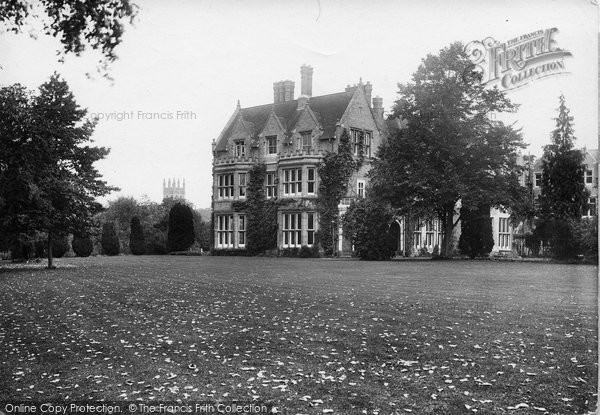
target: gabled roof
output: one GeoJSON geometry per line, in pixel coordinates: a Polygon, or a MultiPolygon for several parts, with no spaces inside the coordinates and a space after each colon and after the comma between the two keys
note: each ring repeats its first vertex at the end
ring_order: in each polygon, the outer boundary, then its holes
{"type": "MultiPolygon", "coordinates": [[[[217,152],[226,150],[227,144],[234,134],[236,124],[240,117],[246,130],[249,134],[247,138],[255,139],[263,129],[272,111],[274,111],[289,137],[303,111],[298,111],[298,99],[274,104],[269,104],[246,108],[240,108],[234,115],[235,119],[228,123],[219,138],[215,148],[217,152]]],[[[324,131],[322,138],[329,138],[334,136],[337,122],[340,120],[348,106],[353,95],[354,91],[311,97],[307,103],[324,131]]],[[[240,139],[238,132],[235,138],[240,139]]]]}

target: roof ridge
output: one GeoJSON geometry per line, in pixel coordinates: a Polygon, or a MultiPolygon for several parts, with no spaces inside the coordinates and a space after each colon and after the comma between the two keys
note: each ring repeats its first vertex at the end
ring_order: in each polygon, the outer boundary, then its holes
{"type": "MultiPolygon", "coordinates": [[[[249,107],[241,107],[241,110],[254,109],[281,104],[284,104],[290,102],[298,102],[298,98],[293,100],[286,101],[275,103],[262,104],[249,107]]],[[[334,95],[351,94],[354,92],[342,91],[340,92],[326,94],[315,96],[310,97],[309,100],[309,104],[311,99],[325,97],[333,96],[334,95]]]]}

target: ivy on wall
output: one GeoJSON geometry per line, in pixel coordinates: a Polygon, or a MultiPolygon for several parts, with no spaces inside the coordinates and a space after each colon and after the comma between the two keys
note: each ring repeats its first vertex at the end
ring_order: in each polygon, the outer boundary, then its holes
{"type": "Polygon", "coordinates": [[[249,255],[255,255],[277,247],[277,215],[278,205],[275,200],[267,199],[265,194],[264,185],[266,173],[266,164],[258,164],[253,166],[249,173],[249,181],[247,191],[246,202],[238,202],[245,206],[234,206],[234,209],[242,208],[246,211],[247,219],[247,250],[249,255]]]}
{"type": "Polygon", "coordinates": [[[338,206],[348,190],[349,181],[354,170],[360,167],[361,160],[354,160],[348,132],[345,128],[340,136],[338,149],[337,153],[331,152],[326,154],[318,167],[319,181],[318,196],[315,203],[319,218],[319,229],[317,233],[317,238],[327,256],[333,255],[336,241],[337,231],[339,224],[339,213],[338,206]]]}

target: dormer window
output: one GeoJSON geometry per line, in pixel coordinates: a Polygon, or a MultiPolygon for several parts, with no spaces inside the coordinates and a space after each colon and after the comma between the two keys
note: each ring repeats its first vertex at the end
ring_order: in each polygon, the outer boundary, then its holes
{"type": "Polygon", "coordinates": [[[266,138],[267,150],[267,154],[277,154],[277,136],[267,136],[266,138]]]}
{"type": "Polygon", "coordinates": [[[300,132],[301,138],[302,151],[304,152],[308,152],[311,150],[312,144],[312,131],[302,131],[304,132],[300,132]]]}
{"type": "Polygon", "coordinates": [[[245,157],[246,153],[246,149],[244,141],[236,141],[235,144],[235,157],[245,157]]]}

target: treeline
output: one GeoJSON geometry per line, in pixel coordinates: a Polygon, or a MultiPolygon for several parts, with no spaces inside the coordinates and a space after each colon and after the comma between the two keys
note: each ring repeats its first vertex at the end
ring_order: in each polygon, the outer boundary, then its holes
{"type": "MultiPolygon", "coordinates": [[[[142,255],[146,254],[159,255],[177,251],[186,251],[205,252],[210,250],[210,222],[203,218],[200,210],[195,210],[184,201],[165,199],[161,204],[145,200],[140,202],[131,197],[121,197],[108,203],[108,207],[94,217],[94,225],[84,234],[62,234],[54,236],[51,243],[54,257],[60,258],[68,254],[84,257],[92,255],[112,255],[125,254],[142,255]]],[[[17,238],[0,238],[0,251],[9,252],[13,260],[22,260],[47,257],[48,235],[44,232],[33,231],[28,233],[20,233],[17,238]]]]}

